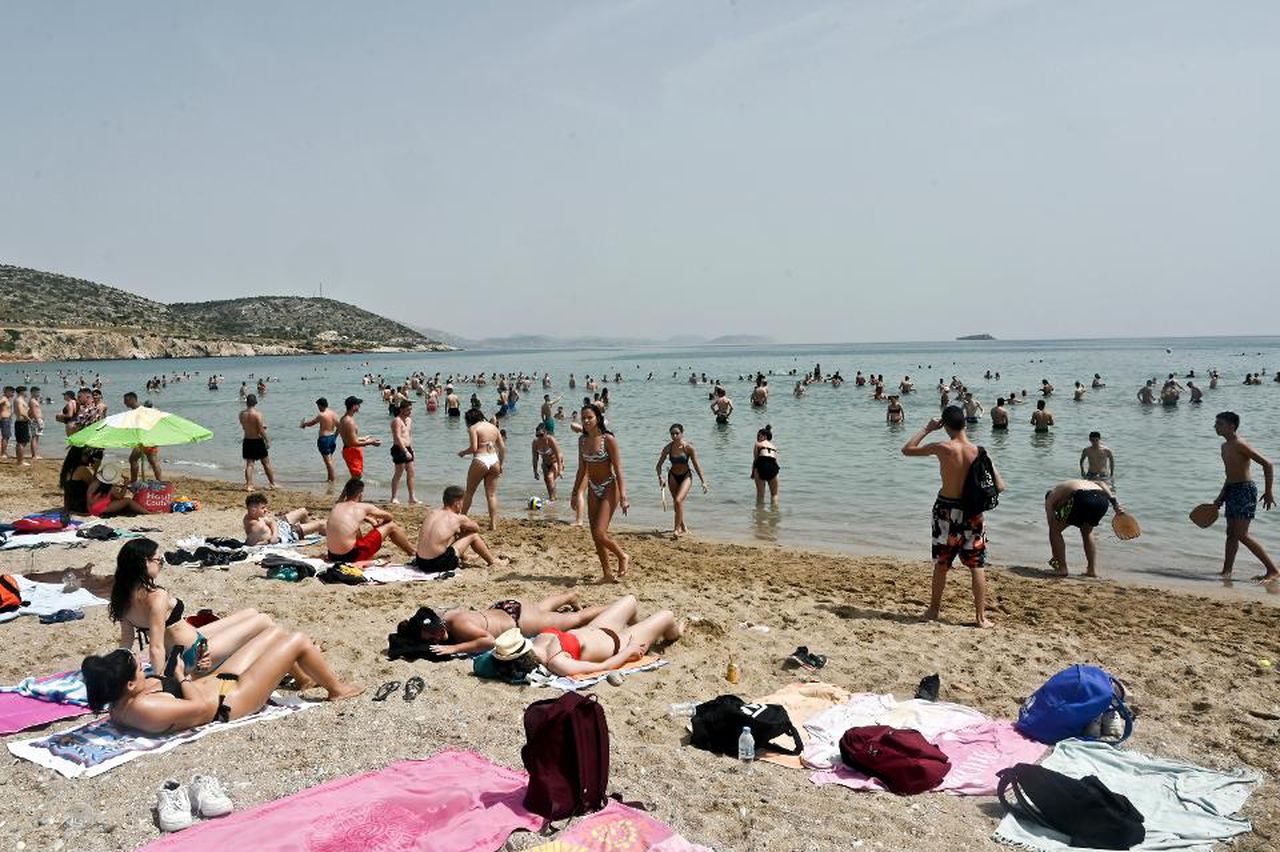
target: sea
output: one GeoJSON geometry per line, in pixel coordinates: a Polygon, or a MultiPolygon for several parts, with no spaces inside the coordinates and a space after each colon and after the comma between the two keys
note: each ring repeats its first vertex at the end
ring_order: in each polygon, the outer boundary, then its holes
{"type": "MultiPolygon", "coordinates": [[[[989,552],[992,563],[1046,570],[1049,555],[1042,497],[1059,481],[1078,476],[1080,455],[1094,429],[1115,454],[1118,499],[1143,525],[1140,539],[1120,543],[1106,524],[1097,531],[1100,573],[1108,578],[1219,591],[1224,524],[1202,531],[1187,520],[1190,508],[1214,499],[1224,479],[1213,416],[1230,409],[1242,417],[1241,434],[1266,456],[1280,459],[1280,337],[1007,341],[450,352],[17,364],[0,365],[4,384],[35,383],[55,402],[47,407],[45,455],[54,455],[63,429],[53,421],[65,377],[70,386],[100,376],[113,413],[126,390],[209,428],[215,436],[204,443],[162,448],[165,467],[175,473],[241,479],[238,385],[266,377],[269,389],[259,402],[272,436],[271,458],[280,484],[322,491],[325,479],[312,430],[298,429],[324,395],[337,410],[351,393],[367,400],[359,417],[362,432],[382,437],[385,445],[367,450],[366,475],[371,500],[386,499],[391,479],[390,418],[376,388],[361,383],[367,373],[398,383],[416,371],[441,377],[523,372],[536,380],[504,422],[509,450],[499,489],[502,514],[557,522],[572,520],[567,487],[576,468],[576,443],[565,419],[556,431],[569,463],[559,501],[531,511],[530,496],[546,496],[530,462],[546,373],[567,413],[581,403],[587,377],[608,378],[608,422],[619,441],[632,509],[614,522],[622,530],[671,529],[672,515],[663,510],[655,465],[672,423],[681,423],[710,481],[709,495],[695,485],[686,503],[690,531],[716,539],[832,551],[929,559],[930,508],[939,483],[934,460],[901,456],[901,445],[939,411],[937,383],[958,376],[989,411],[997,396],[1026,393],[1026,405],[1012,407],[1008,432],[993,432],[987,417],[971,429],[971,438],[987,448],[1008,484],[998,507],[988,514],[989,552]],[[780,506],[757,506],[750,467],[756,431],[771,424],[780,461],[780,506]],[[1205,396],[1202,405],[1142,406],[1135,395],[1146,380],[1174,374],[1184,385],[1192,371],[1205,396]],[[906,424],[887,425],[884,404],[853,382],[856,372],[884,375],[887,391],[909,375],[919,391],[904,398],[906,424]],[[1048,434],[1035,434],[1028,422],[1044,378],[1057,388],[1047,404],[1057,423],[1048,434]],[[715,424],[708,399],[716,379],[725,387],[737,406],[728,426],[715,424]],[[813,384],[802,397],[793,395],[794,382],[817,365],[848,380],[842,387],[813,384]],[[752,408],[749,397],[755,372],[765,373],[771,390],[766,408],[752,408]],[[1073,401],[1074,381],[1089,386],[1096,372],[1107,384],[1073,401]],[[145,382],[154,375],[170,378],[163,390],[145,394],[145,382]],[[1262,386],[1245,386],[1246,373],[1261,373],[1262,386]],[[207,389],[210,374],[224,377],[220,390],[207,389]],[[1220,387],[1210,390],[1208,372],[1221,372],[1220,387]]],[[[443,486],[464,483],[469,460],[456,455],[468,442],[464,424],[418,402],[413,413],[418,497],[437,504],[443,486]]],[[[1280,558],[1280,513],[1260,509],[1253,530],[1270,552],[1280,558]]],[[[1258,573],[1258,563],[1242,549],[1236,566],[1237,593],[1266,596],[1244,580],[1258,573]]],[[[458,382],[463,405],[474,390],[490,415],[496,411],[496,381],[480,389],[458,382]]],[[[1079,539],[1068,531],[1068,557],[1074,572],[1084,568],[1079,539]]]]}

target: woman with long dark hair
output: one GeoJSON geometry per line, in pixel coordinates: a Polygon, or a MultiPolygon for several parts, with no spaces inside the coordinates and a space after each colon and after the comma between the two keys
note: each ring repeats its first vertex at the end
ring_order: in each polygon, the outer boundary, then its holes
{"type": "Polygon", "coordinates": [[[687,532],[684,517],[684,503],[692,485],[692,472],[696,472],[701,483],[704,494],[708,492],[709,487],[699,463],[693,446],[685,441],[683,426],[678,423],[672,423],[669,432],[671,439],[661,452],[656,467],[660,487],[669,489],[673,501],[674,517],[673,532],[677,537],[687,532]],[[669,460],[671,465],[666,477],[663,476],[663,463],[669,460]]]}
{"type": "Polygon", "coordinates": [[[773,433],[769,424],[758,431],[756,441],[753,448],[753,459],[751,477],[755,481],[757,494],[757,505],[763,504],[766,483],[770,492],[772,505],[777,505],[779,501],[779,490],[778,481],[779,467],[777,459],[779,451],[772,441],[773,433]]]}
{"type": "Polygon", "coordinates": [[[469,436],[469,447],[458,452],[459,457],[472,456],[468,470],[462,513],[468,513],[476,490],[483,481],[489,516],[489,530],[496,530],[496,521],[498,508],[497,483],[501,474],[506,452],[505,440],[499,428],[485,420],[483,413],[479,408],[471,408],[465,415],[469,436]]]}
{"type": "Polygon", "coordinates": [[[627,575],[632,560],[609,534],[608,528],[615,510],[620,506],[625,515],[629,508],[618,442],[605,425],[603,412],[596,404],[585,404],[581,410],[582,433],[579,438],[579,466],[572,491],[571,508],[577,510],[580,501],[579,490],[585,483],[587,490],[587,509],[591,533],[606,582],[616,582],[618,578],[627,575]],[[619,561],[616,576],[610,563],[610,553],[619,561]]]}

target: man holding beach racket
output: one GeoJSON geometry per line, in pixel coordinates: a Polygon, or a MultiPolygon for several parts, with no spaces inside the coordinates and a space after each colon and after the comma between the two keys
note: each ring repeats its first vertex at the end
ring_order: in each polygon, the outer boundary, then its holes
{"type": "Polygon", "coordinates": [[[1087,479],[1070,479],[1059,484],[1045,494],[1045,509],[1052,556],[1050,563],[1056,576],[1068,577],[1064,532],[1067,527],[1074,526],[1080,529],[1086,564],[1085,576],[1096,577],[1096,546],[1093,536],[1094,529],[1100,524],[1108,509],[1114,507],[1113,529],[1121,540],[1129,540],[1141,534],[1137,524],[1120,506],[1110,488],[1103,482],[1087,479]]]}

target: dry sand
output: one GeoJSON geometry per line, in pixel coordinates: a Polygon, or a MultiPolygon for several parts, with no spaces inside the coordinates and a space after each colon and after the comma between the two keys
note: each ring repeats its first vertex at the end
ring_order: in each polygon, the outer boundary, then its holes
{"type": "MultiPolygon", "coordinates": [[[[665,652],[672,666],[628,679],[621,687],[597,686],[612,732],[612,786],[627,798],[655,802],[657,816],[691,839],[721,849],[805,850],[846,848],[912,850],[987,848],[1001,809],[992,800],[934,795],[900,798],[810,785],[805,773],[759,763],[748,776],[732,761],[681,745],[682,725],[667,716],[668,704],[730,692],[759,697],[797,678],[780,664],[793,647],[804,643],[830,657],[822,678],[854,691],[889,691],[908,698],[923,675],[940,673],[943,697],[1006,719],[1045,678],[1072,662],[1098,662],[1127,682],[1140,717],[1132,747],[1217,768],[1256,766],[1268,779],[1244,809],[1256,828],[1237,847],[1262,851],[1278,847],[1276,774],[1280,769],[1279,680],[1256,672],[1257,658],[1280,659],[1280,609],[1259,601],[1242,603],[1101,582],[1057,582],[997,568],[989,572],[995,629],[983,632],[965,625],[972,613],[966,576],[952,578],[941,624],[915,624],[929,590],[927,563],[816,554],[635,533],[620,536],[636,563],[629,583],[619,587],[587,586],[599,573],[587,531],[562,525],[511,520],[487,538],[513,564],[497,570],[472,569],[445,583],[355,588],[267,581],[244,564],[225,571],[166,567],[160,581],[194,610],[254,607],[316,636],[338,672],[370,687],[370,693],[353,701],[323,705],[291,718],[219,734],[161,756],[142,758],[97,778],[70,781],[31,764],[7,758],[0,773],[0,828],[10,848],[128,849],[159,836],[151,814],[155,791],[164,779],[211,771],[224,781],[238,808],[254,806],[334,778],[376,769],[398,759],[427,757],[446,747],[475,749],[498,763],[519,768],[523,707],[556,692],[478,681],[465,663],[409,663],[385,659],[386,635],[420,604],[483,606],[505,596],[532,598],[578,585],[589,603],[629,591],[640,597],[642,614],[665,606],[695,620],[686,637],[665,652]],[[370,702],[373,687],[417,673],[428,686],[418,701],[370,702]],[[734,688],[723,679],[730,656],[741,664],[744,680],[734,688]],[[768,624],[768,635],[739,629],[741,621],[768,624]]],[[[114,648],[118,636],[103,607],[89,609],[83,621],[45,627],[29,616],[1,626],[0,682],[77,667],[84,654],[114,648]]],[[[162,548],[188,533],[239,535],[242,493],[228,484],[185,480],[178,487],[207,507],[196,514],[121,520],[124,526],[158,526],[162,548]]],[[[19,573],[91,565],[95,575],[111,575],[117,545],[92,543],[82,548],[0,552],[0,571],[19,573]]],[[[0,518],[57,504],[52,462],[34,472],[0,467],[0,518]]],[[[276,493],[273,505],[328,506],[321,495],[276,493]]],[[[401,508],[395,514],[416,533],[416,512],[401,508]]],[[[509,848],[533,846],[536,836],[517,833],[509,848]]]]}

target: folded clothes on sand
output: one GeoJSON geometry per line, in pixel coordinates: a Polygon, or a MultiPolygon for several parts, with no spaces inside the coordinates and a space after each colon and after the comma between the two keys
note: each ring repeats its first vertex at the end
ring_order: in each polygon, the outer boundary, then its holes
{"type": "MultiPolygon", "coordinates": [[[[475,752],[446,751],[427,760],[397,762],[379,771],[337,779],[266,804],[197,825],[143,847],[154,852],[222,852],[226,849],[244,849],[256,852],[285,852],[289,850],[419,850],[423,852],[492,852],[503,847],[512,831],[538,831],[544,821],[522,806],[528,778],[523,773],[495,765],[475,752]]],[[[587,848],[640,849],[636,845],[587,848]]]]}
{"type": "Polygon", "coordinates": [[[80,716],[90,712],[87,707],[75,704],[45,701],[15,692],[0,692],[0,735],[7,735],[37,727],[59,720],[80,716]]]}
{"type": "Polygon", "coordinates": [[[585,818],[550,841],[531,848],[528,852],[650,852],[710,852],[709,848],[691,843],[668,826],[640,811],[616,801],[611,801],[604,809],[585,818]]]}
{"type": "MultiPolygon", "coordinates": [[[[1094,775],[1112,792],[1125,796],[1144,817],[1145,839],[1132,850],[1186,850],[1209,852],[1215,844],[1253,830],[1249,821],[1236,815],[1260,781],[1258,774],[1243,768],[1225,773],[1182,762],[1158,758],[1099,742],[1070,739],[1059,742],[1041,765],[1076,779],[1094,775]]],[[[1068,838],[1044,826],[1007,813],[997,827],[994,839],[1030,850],[1049,852],[1070,849],[1068,838]]]]}
{"type": "Polygon", "coordinates": [[[146,734],[119,726],[104,717],[60,733],[39,738],[7,743],[8,750],[15,756],[54,770],[68,778],[93,777],[146,754],[159,754],[216,732],[224,731],[261,721],[283,717],[312,706],[295,698],[273,695],[270,703],[259,712],[225,723],[210,723],[196,728],[168,734],[146,734]]]}
{"type": "Polygon", "coordinates": [[[22,615],[50,615],[64,609],[80,609],[87,606],[105,605],[107,601],[84,589],[75,589],[71,591],[64,591],[64,585],[59,583],[46,583],[34,582],[21,575],[14,575],[18,582],[20,596],[26,604],[19,609],[8,613],[0,614],[0,623],[7,621],[22,615]]]}

